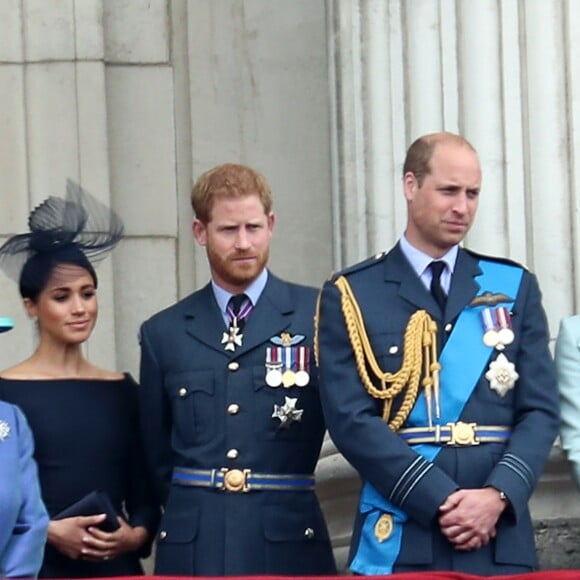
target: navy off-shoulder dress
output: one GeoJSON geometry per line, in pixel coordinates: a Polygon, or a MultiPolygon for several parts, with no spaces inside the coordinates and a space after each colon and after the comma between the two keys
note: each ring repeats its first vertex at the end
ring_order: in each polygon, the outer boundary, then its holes
{"type": "MultiPolygon", "coordinates": [[[[49,514],[53,516],[93,490],[102,490],[107,492],[119,514],[123,514],[131,526],[145,526],[153,539],[159,519],[159,510],[153,500],[145,469],[137,409],[137,384],[127,373],[121,380],[79,379],[31,380],[0,379],[0,398],[19,406],[26,416],[35,437],[35,458],[38,464],[42,495],[49,514]]],[[[43,565],[39,576],[47,578],[86,577],[100,577],[143,574],[139,559],[148,555],[151,545],[150,541],[141,551],[98,563],[71,559],[47,544],[43,565]]]]}

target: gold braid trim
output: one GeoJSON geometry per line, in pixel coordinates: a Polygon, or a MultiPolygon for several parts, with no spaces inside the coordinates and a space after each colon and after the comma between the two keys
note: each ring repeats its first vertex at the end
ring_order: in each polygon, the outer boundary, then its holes
{"type": "Polygon", "coordinates": [[[315,308],[314,321],[314,329],[313,346],[315,363],[318,368],[319,364],[319,333],[320,313],[320,309],[322,290],[320,290],[318,294],[315,308]]]}
{"type": "Polygon", "coordinates": [[[392,430],[396,431],[401,427],[411,411],[418,395],[422,367],[424,367],[424,376],[423,383],[430,421],[431,415],[432,395],[435,394],[435,403],[438,408],[439,394],[438,377],[440,366],[437,360],[436,336],[437,328],[436,324],[425,310],[420,310],[414,313],[409,320],[405,333],[404,340],[403,362],[401,368],[395,373],[383,372],[376,359],[365,328],[361,311],[353,292],[345,277],[341,276],[334,282],[341,294],[341,305],[349,337],[354,353],[357,370],[364,387],[371,396],[384,401],[383,418],[392,430]],[[393,399],[405,389],[401,407],[393,418],[389,418],[393,399]],[[380,387],[375,386],[369,372],[369,367],[376,380],[380,383],[380,387]]]}

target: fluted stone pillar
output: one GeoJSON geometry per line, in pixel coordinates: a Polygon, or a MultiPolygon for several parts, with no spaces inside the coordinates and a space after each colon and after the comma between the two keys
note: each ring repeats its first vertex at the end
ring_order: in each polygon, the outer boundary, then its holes
{"type": "MultiPolygon", "coordinates": [[[[553,338],[561,318],[577,310],[579,297],[578,270],[579,194],[574,187],[578,157],[577,135],[580,46],[575,30],[580,24],[580,8],[576,2],[488,0],[327,0],[330,90],[332,106],[334,213],[336,268],[344,267],[391,246],[404,230],[406,216],[401,184],[401,170],[406,148],[416,137],[429,132],[444,130],[463,133],[479,151],[483,169],[483,183],[478,216],[465,244],[479,252],[507,256],[528,265],[539,277],[553,338]]],[[[319,491],[329,523],[339,564],[344,565],[359,485],[357,474],[327,440],[318,469],[319,491]]],[[[579,517],[580,502],[561,451],[556,447],[530,505],[537,520],[579,517]]]]}

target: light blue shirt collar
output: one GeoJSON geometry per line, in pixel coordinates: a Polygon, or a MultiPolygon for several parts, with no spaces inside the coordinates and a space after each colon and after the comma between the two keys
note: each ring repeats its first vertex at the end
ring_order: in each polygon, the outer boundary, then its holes
{"type": "MultiPolygon", "coordinates": [[[[268,271],[265,267],[255,280],[246,288],[244,292],[249,298],[253,306],[255,306],[265,287],[268,279],[268,271]]],[[[233,294],[222,288],[212,279],[211,282],[213,292],[226,326],[229,324],[229,319],[226,311],[229,300],[233,294]]]]}
{"type": "MultiPolygon", "coordinates": [[[[405,235],[402,235],[399,241],[401,250],[421,280],[426,289],[429,290],[432,278],[432,274],[429,265],[435,259],[419,250],[409,243],[405,235]]],[[[445,262],[446,266],[441,275],[441,286],[448,295],[450,289],[451,281],[455,266],[459,249],[459,245],[455,245],[443,256],[437,260],[445,262]]]]}

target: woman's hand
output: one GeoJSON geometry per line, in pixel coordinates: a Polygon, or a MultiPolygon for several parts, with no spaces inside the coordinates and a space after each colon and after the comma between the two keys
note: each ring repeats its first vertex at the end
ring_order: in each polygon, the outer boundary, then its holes
{"type": "Polygon", "coordinates": [[[93,525],[89,526],[83,539],[82,558],[92,561],[101,561],[111,559],[119,556],[125,553],[137,551],[143,545],[147,539],[148,535],[147,529],[141,526],[132,527],[122,518],[118,517],[120,528],[112,532],[105,532],[93,525]]]}
{"type": "Polygon", "coordinates": [[[105,514],[91,516],[80,516],[50,521],[48,529],[48,543],[68,557],[74,560],[78,559],[82,557],[85,546],[84,540],[88,534],[87,529],[96,526],[106,519],[105,514]]]}

